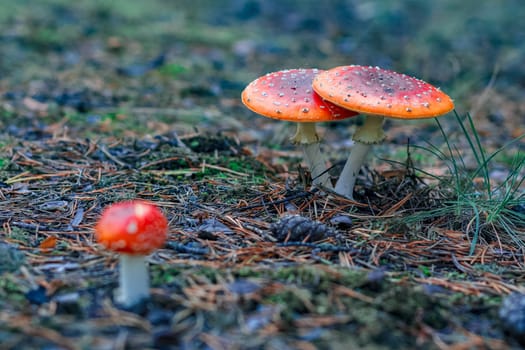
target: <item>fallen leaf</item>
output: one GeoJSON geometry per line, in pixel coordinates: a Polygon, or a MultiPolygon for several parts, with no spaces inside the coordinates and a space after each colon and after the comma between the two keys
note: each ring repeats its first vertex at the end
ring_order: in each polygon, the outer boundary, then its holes
{"type": "Polygon", "coordinates": [[[56,247],[57,239],[55,236],[49,236],[43,240],[39,245],[39,248],[44,251],[49,251],[55,248],[56,247]]]}

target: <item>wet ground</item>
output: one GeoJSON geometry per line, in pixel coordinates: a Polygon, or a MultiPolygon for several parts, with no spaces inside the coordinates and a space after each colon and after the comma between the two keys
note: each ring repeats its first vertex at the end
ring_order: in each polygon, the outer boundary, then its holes
{"type": "MultiPolygon", "coordinates": [[[[71,2],[51,1],[0,1],[0,223],[0,342],[5,349],[177,349],[305,349],[382,348],[491,349],[519,348],[525,331],[511,327],[498,314],[502,300],[512,292],[523,292],[523,172],[523,135],[525,131],[525,9],[519,1],[407,1],[395,4],[385,1],[275,1],[235,0],[71,2]],[[287,68],[312,67],[323,69],[350,64],[375,65],[416,76],[440,87],[455,100],[456,112],[439,118],[442,132],[436,122],[386,122],[387,141],[376,149],[358,183],[356,197],[362,206],[312,188],[298,150],[288,142],[294,126],[257,116],[242,105],[239,95],[248,82],[266,73],[287,68]],[[116,258],[93,242],[92,229],[103,207],[113,202],[136,197],[156,202],[170,219],[170,242],[150,258],[153,294],[149,302],[128,311],[114,304],[111,297],[116,281],[116,258]],[[498,207],[512,218],[507,222],[517,239],[487,217],[496,203],[483,204],[481,229],[474,231],[470,204],[447,211],[455,187],[441,180],[450,176],[450,162],[427,150],[447,150],[446,139],[469,171],[476,168],[476,159],[459,119],[473,138],[466,115],[470,113],[481,144],[488,155],[506,145],[491,161],[488,173],[496,185],[504,183],[517,188],[512,199],[498,207]]],[[[324,151],[331,161],[334,180],[349,151],[351,135],[360,118],[320,126],[324,151]]],[[[470,179],[476,186],[482,175],[470,179]]]]}

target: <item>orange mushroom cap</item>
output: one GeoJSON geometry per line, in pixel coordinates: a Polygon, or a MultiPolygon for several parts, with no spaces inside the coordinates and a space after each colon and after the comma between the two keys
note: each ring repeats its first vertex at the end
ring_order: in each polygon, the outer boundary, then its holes
{"type": "Polygon", "coordinates": [[[253,81],[246,87],[242,93],[242,101],[248,108],[257,113],[267,117],[282,120],[296,122],[319,122],[340,120],[357,115],[358,113],[339,107],[321,98],[312,88],[312,82],[315,76],[321,71],[317,69],[291,69],[269,73],[253,81]]]}
{"type": "Polygon", "coordinates": [[[160,210],[154,205],[140,200],[117,203],[105,209],[100,219],[95,228],[96,237],[98,241],[108,249],[121,253],[136,255],[147,255],[164,244],[167,238],[168,223],[166,218],[160,210]]]}
{"type": "Polygon", "coordinates": [[[416,78],[403,74],[377,67],[351,65],[337,67],[320,73],[315,77],[312,85],[314,90],[325,99],[337,105],[360,113],[378,115],[395,118],[408,119],[432,118],[449,112],[455,107],[451,98],[439,89],[430,84],[416,78]]]}

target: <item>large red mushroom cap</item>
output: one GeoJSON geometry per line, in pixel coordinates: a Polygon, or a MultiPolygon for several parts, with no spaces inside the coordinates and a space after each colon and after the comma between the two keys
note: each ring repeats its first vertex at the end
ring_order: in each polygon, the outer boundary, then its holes
{"type": "Polygon", "coordinates": [[[138,200],[117,203],[105,209],[100,219],[95,228],[96,237],[98,241],[108,249],[121,253],[133,255],[146,255],[159,248],[164,244],[167,238],[168,223],[166,218],[163,214],[155,205],[138,200]]]}
{"type": "Polygon", "coordinates": [[[379,115],[392,118],[409,119],[432,118],[446,113],[452,110],[454,106],[452,99],[446,94],[432,85],[416,78],[403,74],[377,67],[352,65],[338,67],[319,73],[313,81],[313,89],[325,99],[341,107],[366,114],[379,115]]]}
{"type": "Polygon", "coordinates": [[[253,81],[246,87],[242,93],[242,101],[248,108],[257,113],[267,117],[282,120],[296,122],[313,122],[336,121],[351,117],[357,115],[357,113],[337,106],[321,98],[312,88],[312,82],[314,78],[322,70],[314,69],[292,69],[269,73],[253,81]]]}

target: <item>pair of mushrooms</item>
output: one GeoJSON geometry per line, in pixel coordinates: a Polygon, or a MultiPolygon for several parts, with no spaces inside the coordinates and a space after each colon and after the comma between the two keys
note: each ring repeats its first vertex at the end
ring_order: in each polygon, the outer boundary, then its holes
{"type": "Polygon", "coordinates": [[[365,115],[364,124],[352,135],[355,144],[335,186],[334,192],[353,199],[353,190],[357,175],[371,146],[382,142],[385,138],[383,127],[384,117],[403,119],[417,119],[437,117],[452,110],[454,105],[450,97],[432,85],[413,77],[377,67],[352,65],[338,67],[325,71],[314,69],[293,69],[269,73],[251,82],[242,93],[242,101],[251,110],[266,117],[288,121],[297,122],[297,131],[291,142],[301,145],[315,185],[332,188],[325,161],[320,151],[319,140],[315,127],[315,122],[335,121],[353,117],[360,113],[365,115]]]}

